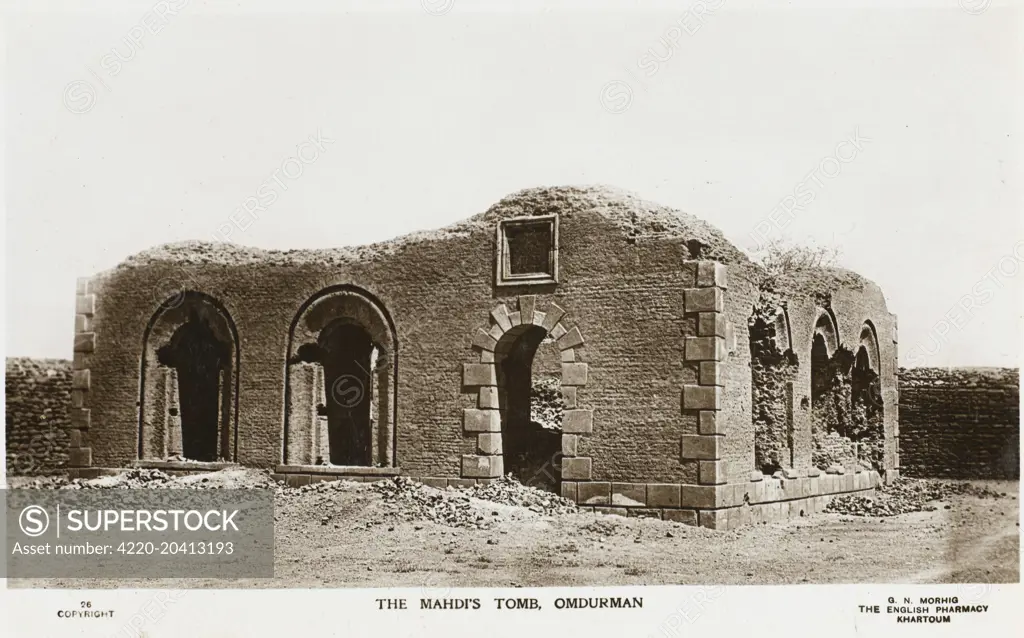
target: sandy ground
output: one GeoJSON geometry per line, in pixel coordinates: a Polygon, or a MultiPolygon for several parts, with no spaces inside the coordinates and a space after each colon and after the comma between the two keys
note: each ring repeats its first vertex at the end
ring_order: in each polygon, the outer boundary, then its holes
{"type": "Polygon", "coordinates": [[[400,521],[367,485],[347,484],[346,489],[277,500],[275,578],[235,580],[69,579],[10,580],[11,587],[105,588],[146,587],[236,588],[241,587],[366,587],[411,586],[427,587],[596,585],[1019,582],[1019,486],[1018,482],[976,481],[1009,496],[997,499],[957,496],[933,510],[879,519],[830,514],[725,532],[689,527],[657,520],[586,514],[547,516],[516,507],[483,504],[480,510],[491,529],[454,528],[424,520],[400,521]]]}

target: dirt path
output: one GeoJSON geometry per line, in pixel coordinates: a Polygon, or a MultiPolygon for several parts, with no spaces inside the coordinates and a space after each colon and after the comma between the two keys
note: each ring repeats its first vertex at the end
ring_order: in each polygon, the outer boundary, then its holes
{"type": "Polygon", "coordinates": [[[11,581],[12,586],[75,587],[427,587],[708,584],[893,583],[946,582],[1019,582],[1019,488],[1016,482],[978,482],[1009,495],[995,500],[959,495],[935,510],[884,518],[866,518],[832,514],[721,533],[662,521],[582,514],[545,516],[519,508],[496,506],[482,512],[492,529],[456,529],[427,521],[389,520],[377,495],[365,486],[310,498],[292,499],[279,504],[276,537],[276,578],[265,580],[61,580],[11,581]],[[331,516],[323,523],[323,511],[331,516]]]}

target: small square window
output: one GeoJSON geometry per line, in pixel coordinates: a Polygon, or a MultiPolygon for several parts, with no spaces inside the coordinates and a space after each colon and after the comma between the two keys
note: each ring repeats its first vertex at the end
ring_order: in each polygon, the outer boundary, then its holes
{"type": "Polygon", "coordinates": [[[517,218],[500,221],[498,228],[497,285],[518,285],[544,283],[557,283],[558,253],[558,236],[557,215],[548,216],[517,218]]]}

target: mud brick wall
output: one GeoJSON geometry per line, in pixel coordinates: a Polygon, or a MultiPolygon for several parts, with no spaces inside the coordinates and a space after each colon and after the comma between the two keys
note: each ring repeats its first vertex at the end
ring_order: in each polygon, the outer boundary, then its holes
{"type": "Polygon", "coordinates": [[[1019,371],[1005,368],[902,368],[900,372],[900,457],[904,473],[910,476],[967,479],[1019,479],[1020,422],[1019,407],[1019,371]]]}
{"type": "Polygon", "coordinates": [[[41,475],[59,473],[67,466],[69,445],[68,434],[72,373],[72,362],[65,360],[49,359],[7,358],[6,363],[5,395],[6,399],[6,461],[8,475],[41,475]]]}

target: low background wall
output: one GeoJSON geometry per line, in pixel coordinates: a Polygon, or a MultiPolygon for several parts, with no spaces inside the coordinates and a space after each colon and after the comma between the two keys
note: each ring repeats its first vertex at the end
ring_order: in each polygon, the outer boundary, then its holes
{"type": "Polygon", "coordinates": [[[51,359],[7,358],[5,390],[6,400],[6,453],[7,471],[10,476],[50,474],[63,471],[67,466],[69,445],[68,434],[71,381],[71,361],[51,359]]]}
{"type": "Polygon", "coordinates": [[[901,368],[899,374],[899,445],[902,474],[913,477],[1019,479],[1019,370],[1005,368],[901,368]]]}

